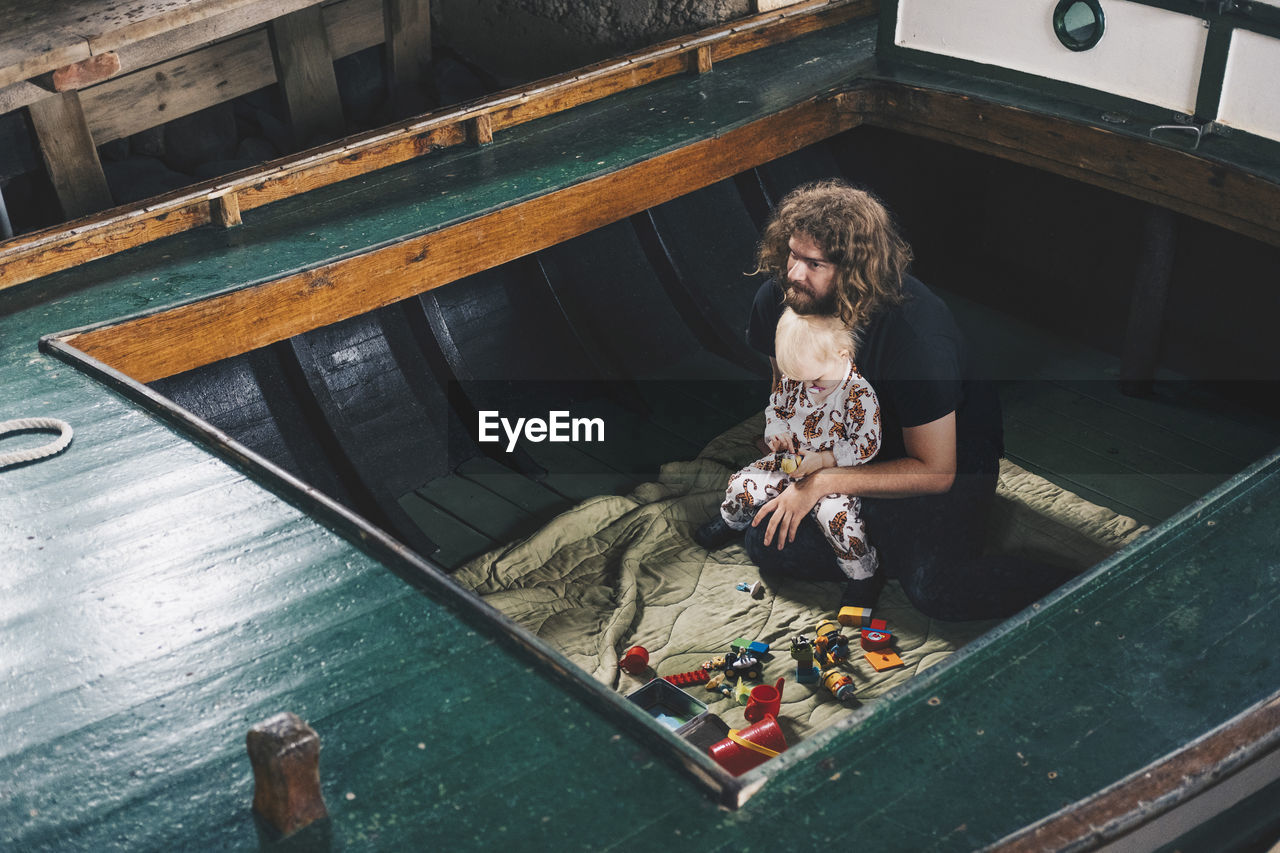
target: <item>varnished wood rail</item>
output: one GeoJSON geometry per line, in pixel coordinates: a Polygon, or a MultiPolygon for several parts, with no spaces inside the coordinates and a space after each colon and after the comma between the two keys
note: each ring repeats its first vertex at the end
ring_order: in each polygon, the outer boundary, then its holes
{"type": "MultiPolygon", "coordinates": [[[[139,381],[148,382],[231,357],[380,307],[567,240],[865,123],[903,130],[1035,166],[1199,217],[1280,246],[1280,185],[1133,137],[959,95],[876,81],[860,81],[847,91],[821,96],[739,128],[595,178],[390,245],[248,287],[107,326],[61,335],[63,341],[139,381]]],[[[223,217],[232,216],[226,200],[223,217]]]]}
{"type": "Polygon", "coordinates": [[[0,243],[0,290],[212,222],[232,226],[239,218],[226,216],[228,210],[244,211],[412,159],[434,150],[469,142],[483,144],[495,132],[678,74],[706,72],[717,62],[857,18],[876,14],[876,0],[820,0],[749,18],[513,90],[497,94],[456,109],[438,111],[150,199],[141,205],[124,206],[0,243]]]}

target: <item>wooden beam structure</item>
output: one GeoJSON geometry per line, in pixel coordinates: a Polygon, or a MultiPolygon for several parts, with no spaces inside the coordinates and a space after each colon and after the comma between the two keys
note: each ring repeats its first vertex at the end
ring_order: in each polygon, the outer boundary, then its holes
{"type": "Polygon", "coordinates": [[[431,77],[431,64],[432,58],[430,0],[383,0],[384,10],[387,80],[394,113],[398,118],[422,113],[428,107],[423,87],[431,77]]]}
{"type": "Polygon", "coordinates": [[[295,143],[299,148],[344,136],[345,125],[330,46],[322,13],[319,7],[311,6],[273,20],[269,28],[276,76],[287,107],[295,143]]]}
{"type": "Polygon", "coordinates": [[[69,218],[76,218],[112,207],[114,203],[77,92],[73,90],[54,95],[30,105],[29,112],[41,154],[64,214],[69,218]]]}
{"type": "MultiPolygon", "coordinates": [[[[677,39],[640,52],[492,96],[465,110],[444,110],[272,162],[265,166],[201,183],[151,199],[139,208],[124,209],[26,234],[0,245],[0,289],[209,223],[210,197],[229,191],[237,193],[242,211],[419,157],[427,152],[468,142],[467,123],[486,113],[494,132],[686,72],[698,63],[697,53],[705,47],[712,61],[721,61],[845,22],[875,14],[874,0],[812,0],[779,13],[770,13],[708,30],[690,39],[677,39]]],[[[330,18],[328,27],[331,43],[337,43],[335,33],[344,30],[330,18]]],[[[122,84],[125,74],[85,93],[122,84]]],[[[118,100],[112,114],[124,113],[118,100]]]]}
{"type": "Polygon", "coordinates": [[[240,354],[400,300],[581,235],[853,127],[861,120],[856,114],[841,109],[835,96],[811,101],[736,130],[605,175],[414,238],[282,278],[121,323],[62,337],[61,341],[143,384],[240,354]],[[473,251],[482,242],[484,252],[473,251]]]}

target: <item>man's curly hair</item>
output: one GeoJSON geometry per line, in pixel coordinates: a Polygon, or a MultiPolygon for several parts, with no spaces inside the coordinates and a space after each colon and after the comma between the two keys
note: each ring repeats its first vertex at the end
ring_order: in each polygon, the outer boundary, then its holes
{"type": "Polygon", "coordinates": [[[854,188],[841,181],[832,180],[805,184],[790,192],[783,198],[765,229],[758,251],[756,272],[771,275],[785,292],[791,288],[787,276],[790,238],[797,233],[810,236],[836,268],[836,303],[839,316],[852,329],[863,329],[873,314],[881,308],[901,301],[903,278],[912,259],[911,249],[898,233],[890,215],[881,202],[870,193],[854,188]]]}

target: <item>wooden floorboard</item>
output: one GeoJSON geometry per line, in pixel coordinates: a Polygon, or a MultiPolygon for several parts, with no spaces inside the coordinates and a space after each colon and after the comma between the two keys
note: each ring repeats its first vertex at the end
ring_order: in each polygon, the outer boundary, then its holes
{"type": "Polygon", "coordinates": [[[1119,357],[1035,326],[954,293],[939,289],[968,338],[979,373],[997,381],[1004,410],[1007,455],[1012,461],[1093,502],[1149,524],[1159,523],[1280,445],[1280,425],[1173,373],[1161,372],[1151,397],[1126,396],[1119,387],[1119,357]]]}

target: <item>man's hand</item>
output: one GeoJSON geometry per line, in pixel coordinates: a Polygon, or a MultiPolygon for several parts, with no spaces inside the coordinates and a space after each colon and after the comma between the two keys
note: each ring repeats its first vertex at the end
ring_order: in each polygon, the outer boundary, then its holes
{"type": "Polygon", "coordinates": [[[758,526],[770,515],[763,542],[765,546],[769,546],[777,535],[777,550],[782,550],[785,544],[794,541],[796,530],[800,522],[813,508],[822,495],[813,479],[795,481],[779,495],[764,504],[753,519],[752,526],[758,526]]]}

